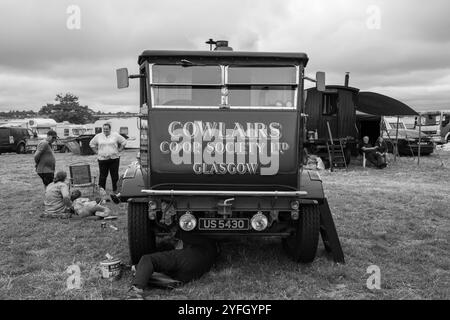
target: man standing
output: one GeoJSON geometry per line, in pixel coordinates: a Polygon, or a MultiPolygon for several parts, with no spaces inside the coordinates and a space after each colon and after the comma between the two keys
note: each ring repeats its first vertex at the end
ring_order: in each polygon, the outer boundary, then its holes
{"type": "Polygon", "coordinates": [[[53,130],[48,130],[46,139],[40,142],[37,146],[34,156],[36,171],[41,178],[45,187],[47,187],[52,181],[53,183],[55,168],[55,158],[52,149],[52,144],[56,141],[57,137],[57,133],[53,130]]]}
{"type": "Polygon", "coordinates": [[[105,190],[108,174],[110,174],[112,182],[113,192],[117,194],[117,182],[119,178],[120,153],[124,148],[126,143],[126,139],[116,132],[111,132],[111,125],[107,123],[102,126],[102,132],[97,134],[90,142],[91,149],[98,155],[99,173],[99,186],[105,190]]]}

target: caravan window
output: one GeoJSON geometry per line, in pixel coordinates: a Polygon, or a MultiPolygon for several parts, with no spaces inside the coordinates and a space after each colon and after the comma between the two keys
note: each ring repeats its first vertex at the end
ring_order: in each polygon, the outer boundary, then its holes
{"type": "Polygon", "coordinates": [[[64,136],[69,136],[69,132],[70,134],[69,130],[70,129],[64,129],[64,136]]]}
{"type": "Polygon", "coordinates": [[[101,133],[102,131],[102,127],[95,127],[95,134],[101,133]]]}
{"type": "Polygon", "coordinates": [[[338,95],[336,94],[323,94],[322,103],[322,114],[325,115],[333,115],[337,113],[337,107],[338,95]]]}
{"type": "Polygon", "coordinates": [[[75,137],[76,136],[80,135],[80,129],[72,129],[72,133],[75,137]]]}
{"type": "Polygon", "coordinates": [[[128,127],[120,127],[119,134],[129,135],[128,134],[128,127]]]}
{"type": "MultiPolygon", "coordinates": [[[[397,122],[390,122],[389,124],[391,128],[396,129],[397,127],[397,122]]],[[[399,122],[398,125],[398,129],[406,129],[405,126],[402,122],[399,122]]]]}

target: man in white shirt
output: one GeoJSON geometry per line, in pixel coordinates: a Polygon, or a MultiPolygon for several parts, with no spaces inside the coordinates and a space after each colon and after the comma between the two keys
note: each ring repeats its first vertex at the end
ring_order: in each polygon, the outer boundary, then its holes
{"type": "Polygon", "coordinates": [[[99,186],[105,190],[108,174],[110,174],[112,182],[113,192],[117,194],[117,182],[119,178],[120,153],[124,148],[126,143],[126,139],[116,132],[111,132],[111,126],[109,123],[105,123],[102,128],[102,132],[97,134],[90,142],[91,149],[98,155],[99,171],[99,186]]]}

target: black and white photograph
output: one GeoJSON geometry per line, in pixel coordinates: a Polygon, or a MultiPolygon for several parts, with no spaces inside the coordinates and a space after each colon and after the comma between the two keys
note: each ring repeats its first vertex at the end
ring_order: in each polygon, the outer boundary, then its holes
{"type": "Polygon", "coordinates": [[[0,0],[0,300],[140,300],[148,304],[171,300],[170,313],[185,319],[232,317],[274,318],[282,308],[277,302],[296,303],[307,300],[450,300],[450,32],[450,2],[445,0],[164,0],[96,0],[0,0]]]}

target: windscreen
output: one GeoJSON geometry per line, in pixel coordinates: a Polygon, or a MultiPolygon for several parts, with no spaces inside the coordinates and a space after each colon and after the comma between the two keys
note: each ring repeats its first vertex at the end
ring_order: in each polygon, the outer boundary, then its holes
{"type": "Polygon", "coordinates": [[[297,66],[239,66],[227,65],[153,65],[151,70],[151,82],[153,105],[158,107],[185,106],[218,108],[216,107],[245,108],[261,107],[266,108],[285,108],[292,109],[296,107],[297,82],[297,66]]]}

